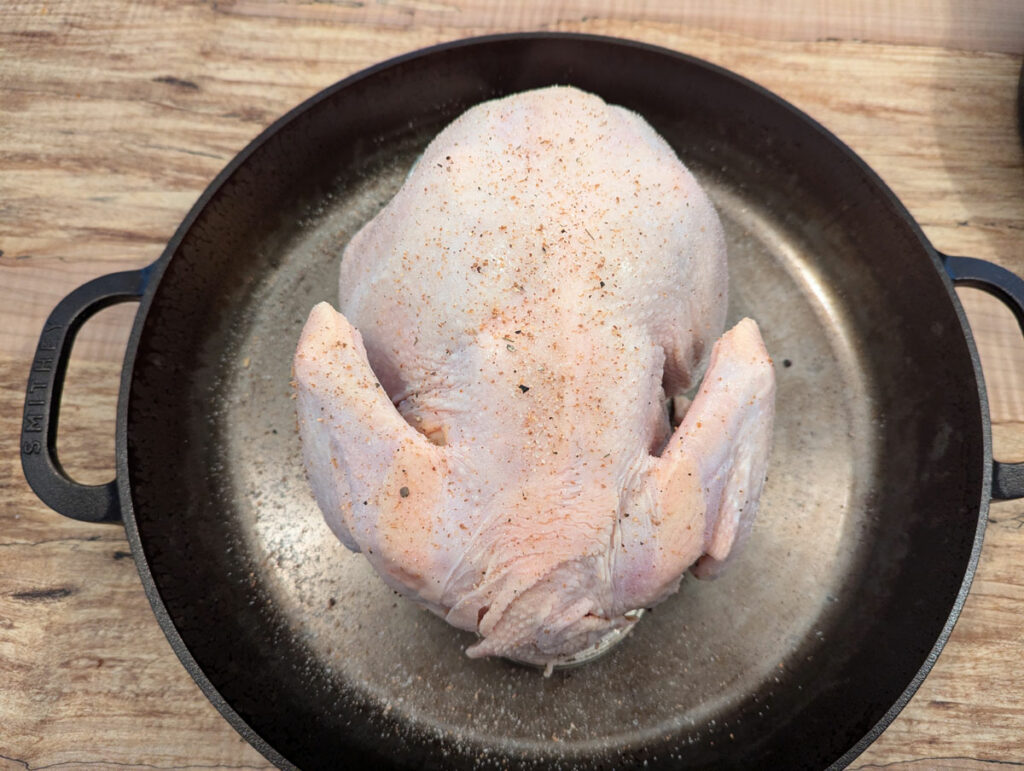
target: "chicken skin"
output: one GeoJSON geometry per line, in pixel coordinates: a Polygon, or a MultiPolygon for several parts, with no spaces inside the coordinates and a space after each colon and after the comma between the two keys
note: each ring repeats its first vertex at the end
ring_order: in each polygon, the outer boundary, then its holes
{"type": "Polygon", "coordinates": [[[723,231],[711,202],[666,142],[640,116],[576,89],[554,86],[473,106],[434,139],[388,206],[352,238],[341,258],[339,312],[324,302],[311,309],[294,360],[300,434],[308,477],[328,525],[348,548],[362,552],[388,585],[480,639],[466,653],[550,665],[563,661],[635,622],[632,610],[651,606],[675,592],[688,568],[701,577],[716,573],[750,532],[765,474],[774,410],[774,371],[755,322],[747,318],[723,335],[728,291],[723,231]],[[710,363],[692,403],[674,431],[665,402],[695,384],[710,350],[710,363]]]}

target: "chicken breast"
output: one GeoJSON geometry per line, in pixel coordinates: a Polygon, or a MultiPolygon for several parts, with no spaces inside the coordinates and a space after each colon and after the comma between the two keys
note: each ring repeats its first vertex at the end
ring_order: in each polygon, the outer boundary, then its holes
{"type": "Polygon", "coordinates": [[[774,408],[774,371],[755,322],[746,318],[726,334],[727,270],[724,234],[712,204],[666,142],[639,116],[574,88],[556,87],[521,93],[470,108],[433,140],[392,201],[352,239],[342,256],[338,313],[325,302],[312,309],[295,354],[299,426],[310,483],[328,524],[348,548],[362,552],[388,585],[481,639],[467,650],[468,656],[501,656],[543,665],[561,662],[635,622],[632,610],[651,606],[673,593],[689,567],[699,576],[714,575],[750,532],[765,474],[774,408]],[[707,375],[680,424],[673,432],[665,402],[694,385],[713,343],[707,375]]]}

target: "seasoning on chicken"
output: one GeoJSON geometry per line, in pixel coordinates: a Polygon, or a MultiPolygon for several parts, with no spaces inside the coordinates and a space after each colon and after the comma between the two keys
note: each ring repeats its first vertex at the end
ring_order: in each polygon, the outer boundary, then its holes
{"type": "Polygon", "coordinates": [[[573,88],[553,87],[486,102],[467,111],[433,140],[393,200],[349,242],[341,261],[339,313],[323,302],[312,309],[295,355],[299,424],[309,480],[328,524],[348,548],[362,552],[388,585],[481,639],[466,651],[471,657],[500,656],[547,666],[564,661],[635,622],[634,609],[650,607],[676,591],[687,568],[699,576],[714,574],[750,532],[764,479],[774,411],[774,371],[755,322],[746,318],[723,336],[727,299],[726,246],[712,203],[666,142],[638,115],[573,88]],[[694,400],[673,432],[665,403],[694,385],[711,346],[710,364],[694,400]]]}

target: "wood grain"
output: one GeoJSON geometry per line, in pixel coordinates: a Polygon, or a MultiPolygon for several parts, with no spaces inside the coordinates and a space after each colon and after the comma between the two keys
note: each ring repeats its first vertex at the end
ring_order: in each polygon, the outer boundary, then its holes
{"type": "MultiPolygon", "coordinates": [[[[228,160],[278,115],[316,91],[362,67],[421,46],[474,34],[525,28],[582,31],[639,39],[691,53],[753,78],[811,114],[861,154],[896,192],[940,250],[990,259],[1024,275],[1024,161],[1014,122],[1016,80],[1024,38],[1024,16],[1015,2],[905,4],[897,15],[880,2],[836,4],[806,0],[764,4],[622,0],[489,5],[481,0],[382,2],[161,2],[63,0],[5,3],[0,13],[0,764],[15,768],[68,767],[265,768],[268,764],[225,723],[180,666],[151,614],[121,529],[65,521],[34,498],[21,476],[16,439],[29,359],[46,314],[69,290],[94,276],[154,261],[199,193],[228,160]]],[[[1024,763],[1024,620],[1024,503],[993,504],[980,567],[960,622],[934,670],[901,716],[854,765],[861,768],[993,768],[1024,763]]],[[[132,307],[106,310],[83,328],[73,357],[59,441],[62,461],[84,481],[101,482],[110,474],[117,381],[132,307]]],[[[1024,458],[1024,343],[1009,312],[990,299],[964,292],[990,386],[997,449],[1002,457],[1024,458]]]]}

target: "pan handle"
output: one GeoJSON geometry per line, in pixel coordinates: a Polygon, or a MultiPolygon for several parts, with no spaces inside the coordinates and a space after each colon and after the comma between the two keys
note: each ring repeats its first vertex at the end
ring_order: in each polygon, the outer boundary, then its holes
{"type": "Polygon", "coordinates": [[[85,321],[99,311],[114,304],[141,299],[151,270],[147,267],[140,270],[121,272],[98,277],[71,292],[51,312],[40,335],[27,385],[21,434],[21,461],[26,480],[40,499],[59,513],[76,520],[91,522],[113,522],[121,519],[116,479],[101,485],[83,485],[72,480],[62,467],[57,457],[56,442],[62,391],[68,363],[76,334],[85,321]]]}
{"type": "MultiPolygon", "coordinates": [[[[1019,325],[1024,333],[1024,280],[1008,270],[988,261],[973,258],[942,255],[946,269],[954,284],[983,290],[1003,302],[1015,316],[1019,325]]],[[[992,494],[994,499],[1015,499],[1024,497],[1024,463],[1006,463],[993,460],[992,479],[992,494]]]]}

